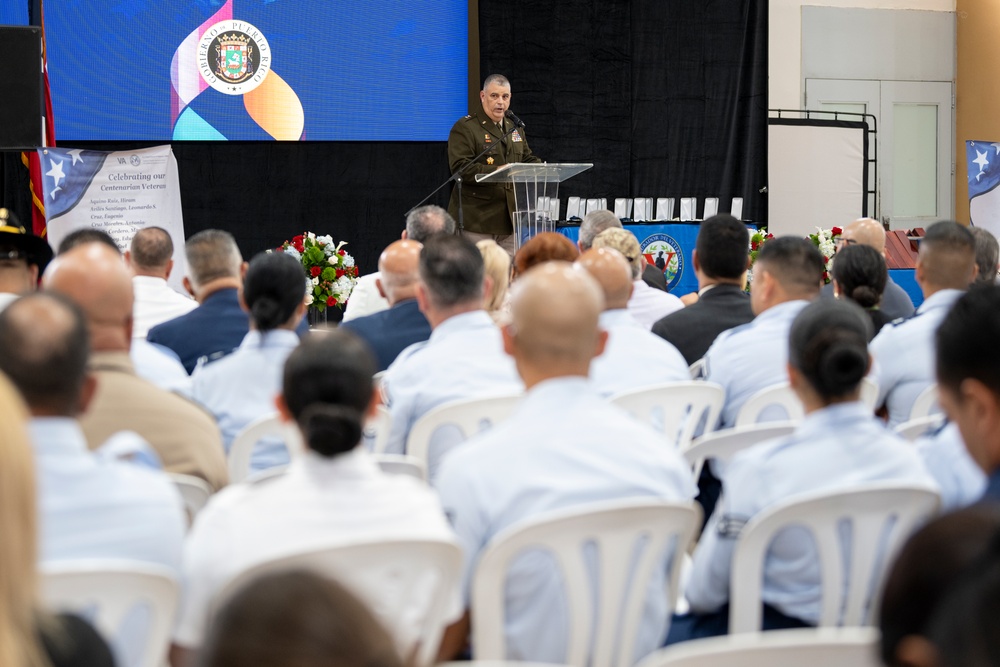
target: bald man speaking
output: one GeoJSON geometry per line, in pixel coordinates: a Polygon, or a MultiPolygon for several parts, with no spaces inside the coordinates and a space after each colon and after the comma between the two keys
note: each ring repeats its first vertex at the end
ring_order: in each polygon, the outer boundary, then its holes
{"type": "MultiPolygon", "coordinates": [[[[863,218],[854,221],[845,226],[838,242],[837,249],[853,244],[867,245],[875,249],[885,257],[886,238],[884,229],[879,221],[869,218],[863,218]]],[[[879,308],[890,320],[909,317],[913,315],[916,309],[910,297],[905,290],[892,280],[891,274],[887,281],[879,308]]],[[[821,296],[833,298],[833,282],[822,287],[821,296]]]]}
{"type": "Polygon", "coordinates": [[[376,356],[379,371],[385,370],[405,348],[415,343],[426,341],[431,336],[431,327],[418,305],[416,298],[417,284],[419,280],[419,257],[423,245],[416,241],[404,239],[390,244],[382,253],[378,261],[379,274],[375,282],[379,293],[390,305],[389,309],[343,322],[340,326],[355,333],[369,344],[376,356]]]}
{"type": "MultiPolygon", "coordinates": [[[[605,299],[597,282],[587,273],[563,262],[548,262],[529,271],[517,280],[512,295],[512,320],[503,333],[505,351],[512,356],[528,393],[509,419],[449,452],[443,459],[436,485],[465,554],[463,573],[467,609],[471,578],[481,549],[508,526],[551,512],[599,502],[625,499],[675,501],[690,501],[696,491],[689,470],[673,447],[665,447],[657,434],[600,398],[587,377],[593,359],[603,351],[607,335],[598,325],[605,299]]],[[[568,659],[565,643],[568,619],[561,577],[552,562],[536,556],[515,560],[507,578],[505,631],[508,655],[524,661],[562,663],[568,659]]],[[[668,568],[663,562],[648,583],[648,596],[634,659],[639,659],[661,645],[669,620],[663,577],[668,568]]],[[[442,653],[459,646],[469,621],[468,614],[448,632],[449,641],[442,653]]]]}

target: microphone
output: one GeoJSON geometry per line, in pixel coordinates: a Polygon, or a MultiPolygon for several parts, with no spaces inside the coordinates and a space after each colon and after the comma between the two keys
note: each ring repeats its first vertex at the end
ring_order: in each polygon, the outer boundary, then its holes
{"type": "Polygon", "coordinates": [[[525,126],[524,122],[519,119],[512,111],[508,110],[505,115],[510,120],[514,123],[516,127],[520,128],[524,128],[525,126]]]}

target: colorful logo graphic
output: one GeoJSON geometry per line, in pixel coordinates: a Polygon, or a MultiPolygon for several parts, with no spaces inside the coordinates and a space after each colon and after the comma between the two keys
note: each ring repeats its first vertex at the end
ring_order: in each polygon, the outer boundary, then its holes
{"type": "Polygon", "coordinates": [[[680,280],[683,274],[684,266],[684,259],[683,252],[678,242],[670,236],[665,234],[651,234],[642,243],[641,252],[648,263],[657,267],[664,274],[668,290],[672,290],[680,280]]]}
{"type": "Polygon", "coordinates": [[[198,46],[198,65],[201,76],[212,88],[228,95],[239,95],[247,93],[258,87],[269,73],[271,57],[267,40],[259,30],[250,24],[236,20],[226,20],[211,26],[200,39],[198,46]]]}

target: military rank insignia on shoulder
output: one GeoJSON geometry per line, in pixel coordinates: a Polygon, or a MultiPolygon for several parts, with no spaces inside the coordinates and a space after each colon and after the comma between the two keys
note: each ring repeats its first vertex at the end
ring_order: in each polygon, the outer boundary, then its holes
{"type": "Polygon", "coordinates": [[[719,537],[723,538],[732,539],[738,538],[742,530],[748,521],[747,517],[729,514],[726,514],[721,516],[717,526],[717,530],[719,537]]]}

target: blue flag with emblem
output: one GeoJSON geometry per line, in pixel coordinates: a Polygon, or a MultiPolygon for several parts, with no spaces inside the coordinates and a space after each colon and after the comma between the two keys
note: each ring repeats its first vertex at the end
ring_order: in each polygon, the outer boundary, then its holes
{"type": "Polygon", "coordinates": [[[970,217],[973,225],[983,227],[996,236],[1000,236],[1000,183],[1000,142],[974,141],[967,141],[968,188],[970,203],[970,217]]]}

